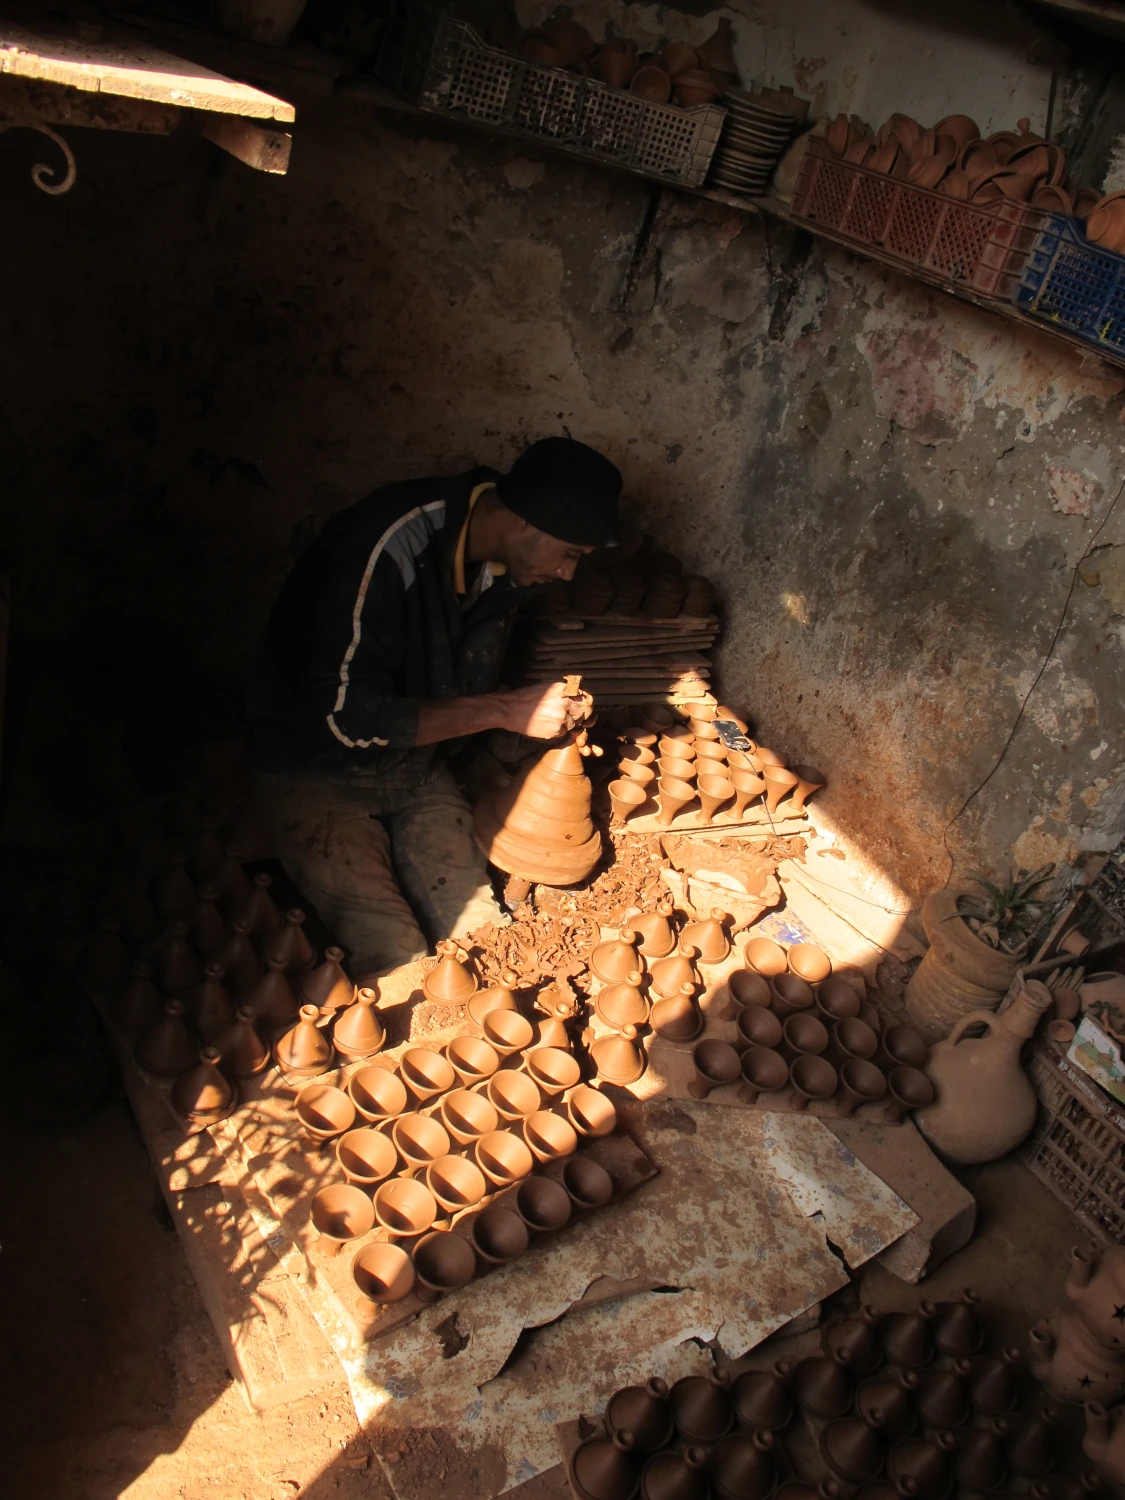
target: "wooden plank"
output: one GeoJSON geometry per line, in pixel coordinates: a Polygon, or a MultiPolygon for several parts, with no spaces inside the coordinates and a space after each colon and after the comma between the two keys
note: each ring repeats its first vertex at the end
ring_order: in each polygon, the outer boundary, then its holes
{"type": "Polygon", "coordinates": [[[181,121],[181,111],[177,106],[101,93],[93,93],[7,74],[0,78],[0,118],[14,119],[31,117],[51,125],[104,129],[154,135],[169,135],[181,121]]]}
{"type": "Polygon", "coordinates": [[[86,92],[103,93],[235,115],[289,122],[295,119],[295,108],[285,101],[164,52],[143,41],[85,40],[63,32],[34,31],[5,21],[0,24],[0,73],[69,86],[86,92]]]}
{"type": "Polygon", "coordinates": [[[194,117],[195,128],[205,138],[251,168],[273,174],[284,175],[288,171],[292,141],[291,133],[258,125],[243,118],[210,114],[200,114],[194,117]]]}

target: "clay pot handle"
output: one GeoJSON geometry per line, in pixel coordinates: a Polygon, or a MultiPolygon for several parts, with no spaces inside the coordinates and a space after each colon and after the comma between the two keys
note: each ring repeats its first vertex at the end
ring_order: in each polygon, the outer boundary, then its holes
{"type": "Polygon", "coordinates": [[[971,1025],[984,1024],[991,1033],[999,1024],[998,1019],[992,1012],[983,1010],[974,1010],[962,1017],[957,1023],[950,1034],[948,1040],[951,1046],[955,1046],[963,1037],[965,1032],[971,1025]]]}

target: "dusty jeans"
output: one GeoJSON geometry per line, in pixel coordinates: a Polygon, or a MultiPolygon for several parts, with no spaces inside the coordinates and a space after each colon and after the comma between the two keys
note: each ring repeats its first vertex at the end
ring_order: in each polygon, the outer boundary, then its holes
{"type": "Polygon", "coordinates": [[[356,975],[382,970],[425,955],[434,939],[462,936],[485,923],[504,920],[489,883],[485,859],[472,838],[472,811],[448,770],[432,782],[403,793],[350,785],[319,776],[258,772],[256,787],[261,808],[272,833],[278,858],[348,952],[350,971],[356,975]]]}

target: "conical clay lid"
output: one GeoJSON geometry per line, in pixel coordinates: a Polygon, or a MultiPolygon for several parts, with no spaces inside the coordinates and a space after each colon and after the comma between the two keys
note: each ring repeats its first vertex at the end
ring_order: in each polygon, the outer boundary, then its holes
{"type": "Polygon", "coordinates": [[[219,1067],[231,1079],[244,1079],[261,1073],[269,1065],[271,1050],[255,1028],[253,1011],[245,1006],[239,1009],[233,1022],[215,1038],[213,1045],[219,1054],[219,1067]]]}
{"type": "Polygon", "coordinates": [[[595,945],[590,956],[590,965],[595,975],[605,984],[628,983],[631,974],[640,972],[642,966],[636,951],[636,933],[631,929],[622,929],[618,939],[605,941],[595,945]]]}
{"type": "Polygon", "coordinates": [[[518,985],[518,977],[514,971],[504,970],[497,986],[476,993],[469,1002],[467,1011],[469,1018],[479,1027],[487,1014],[497,1010],[517,1011],[518,1007],[514,993],[518,985]]]}
{"type": "Polygon", "coordinates": [[[690,985],[693,991],[701,978],[692,963],[698,952],[694,947],[681,943],[679,952],[651,965],[651,980],[653,988],[659,996],[666,998],[678,995],[684,985],[690,985]]]}
{"type": "Polygon", "coordinates": [[[730,942],[723,924],[728,915],[716,907],[707,919],[687,924],[681,932],[681,944],[696,947],[701,963],[721,963],[730,953],[730,942]]]}
{"type": "Polygon", "coordinates": [[[228,1025],[234,1016],[234,1005],[222,982],[222,968],[217,964],[208,964],[203,982],[185,997],[193,1028],[202,1039],[209,1040],[228,1025]]]}
{"type": "Polygon", "coordinates": [[[598,1016],[605,1024],[617,1030],[627,1025],[639,1027],[645,1024],[649,1017],[649,1004],[639,990],[641,975],[634,970],[622,983],[609,985],[602,989],[595,999],[595,1009],[598,1016]]]}
{"type": "Polygon", "coordinates": [[[194,1123],[212,1124],[231,1114],[236,1101],[236,1094],[232,1085],[218,1068],[219,1052],[213,1047],[205,1047],[200,1054],[198,1066],[178,1079],[172,1088],[171,1099],[174,1109],[194,1123]]]}
{"type": "Polygon", "coordinates": [[[672,902],[660,903],[656,910],[638,913],[630,919],[631,927],[638,935],[640,950],[647,958],[658,959],[672,954],[676,941],[669,919],[673,911],[672,902]]]}
{"type": "Polygon", "coordinates": [[[275,1059],[284,1072],[296,1076],[315,1076],[328,1070],[333,1065],[334,1053],[332,1045],[317,1024],[319,1013],[315,1007],[305,1006],[300,1009],[300,1018],[297,1025],[283,1035],[274,1046],[275,1059]]]}
{"type": "Polygon", "coordinates": [[[282,961],[286,974],[303,974],[315,967],[316,953],[303,929],[307,914],[299,908],[292,908],[286,912],[283,925],[263,942],[263,952],[267,963],[277,960],[282,961]]]}
{"type": "Polygon", "coordinates": [[[571,885],[583,879],[595,865],[602,851],[602,839],[591,818],[591,786],[584,770],[582,755],[589,751],[584,731],[566,746],[547,752],[536,764],[498,793],[479,802],[474,818],[474,835],[487,858],[500,869],[530,881],[559,886],[571,885]]]}
{"type": "Polygon", "coordinates": [[[343,970],[344,952],[341,948],[333,946],[325,949],[325,962],[305,975],[300,985],[300,1000],[302,1004],[316,1005],[323,1015],[332,1013],[352,1003],[356,993],[356,986],[343,970]]]}
{"type": "Polygon", "coordinates": [[[475,993],[478,986],[477,977],[467,961],[462,961],[461,951],[456,943],[449,940],[443,940],[437,944],[439,960],[436,966],[425,974],[422,985],[424,996],[433,1003],[442,1005],[465,1006],[475,993]]]}
{"type": "Polygon", "coordinates": [[[136,1061],[143,1070],[158,1077],[175,1077],[187,1071],[199,1057],[198,1042],[189,1030],[184,1019],[185,1008],[180,1000],[169,1000],[164,1007],[164,1016],[157,1025],[138,1039],[135,1050],[136,1061]]]}
{"type": "Polygon", "coordinates": [[[337,1013],[333,1029],[333,1041],[337,1051],[349,1058],[357,1059],[372,1056],[380,1050],[385,1040],[385,1032],[380,1020],[374,1009],[377,998],[375,989],[361,988],[354,1004],[337,1013]]]}
{"type": "Polygon", "coordinates": [[[620,1034],[600,1038],[593,1043],[589,1050],[600,1077],[609,1082],[624,1086],[636,1081],[644,1072],[648,1063],[643,1050],[637,1043],[635,1027],[625,1026],[620,1034]]]}
{"type": "Polygon", "coordinates": [[[669,1041],[686,1042],[694,1040],[703,1030],[704,1022],[702,1014],[694,999],[692,986],[686,983],[675,997],[658,999],[653,1005],[650,1016],[652,1027],[657,1034],[669,1041]]]}
{"type": "Polygon", "coordinates": [[[291,985],[284,972],[283,962],[275,961],[270,964],[269,971],[247,991],[244,1003],[254,1014],[257,1021],[266,1029],[275,1031],[293,1024],[298,1017],[299,1007],[291,985]]]}
{"type": "Polygon", "coordinates": [[[639,1457],[634,1454],[632,1435],[621,1429],[610,1438],[593,1438],[579,1444],[571,1461],[572,1478],[577,1492],[588,1500],[630,1500],[636,1491],[640,1466],[639,1457]]]}
{"type": "Polygon", "coordinates": [[[127,1028],[151,1028],[159,1023],[164,1011],[164,998],[151,979],[151,966],[143,961],[133,965],[133,977],[116,995],[111,1005],[112,1018],[120,1025],[127,1028]]]}

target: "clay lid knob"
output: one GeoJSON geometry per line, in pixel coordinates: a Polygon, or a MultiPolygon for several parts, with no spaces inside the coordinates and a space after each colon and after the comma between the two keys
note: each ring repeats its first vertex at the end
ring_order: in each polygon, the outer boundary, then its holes
{"type": "Polygon", "coordinates": [[[637,939],[637,935],[636,931],[630,928],[622,928],[620,931],[620,940],[625,943],[631,946],[636,944],[637,939]]]}

